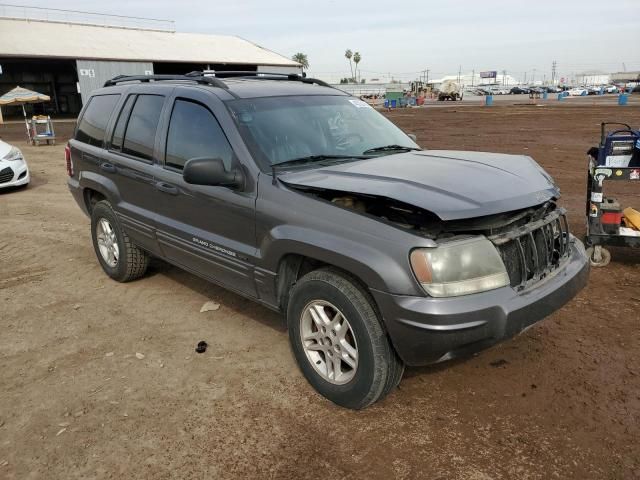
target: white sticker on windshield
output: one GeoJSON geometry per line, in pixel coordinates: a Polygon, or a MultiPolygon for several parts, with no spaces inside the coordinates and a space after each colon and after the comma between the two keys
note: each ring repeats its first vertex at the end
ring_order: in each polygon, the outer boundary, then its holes
{"type": "Polygon", "coordinates": [[[358,108],[372,108],[369,104],[361,100],[357,99],[350,99],[349,101],[355,106],[358,108]]]}

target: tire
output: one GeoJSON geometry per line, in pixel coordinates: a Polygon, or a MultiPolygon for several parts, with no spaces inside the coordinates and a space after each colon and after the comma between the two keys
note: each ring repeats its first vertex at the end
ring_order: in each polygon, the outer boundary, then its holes
{"type": "Polygon", "coordinates": [[[121,227],[109,203],[103,200],[95,204],[92,211],[91,220],[92,239],[95,252],[99,262],[107,275],[118,282],[127,282],[139,278],[145,274],[149,261],[149,255],[133,243],[121,227]],[[105,220],[110,228],[109,235],[106,230],[105,220]],[[103,254],[105,247],[111,254],[103,254]],[[108,237],[108,247],[104,241],[108,237]]]}
{"type": "Polygon", "coordinates": [[[607,266],[610,262],[611,258],[611,253],[603,247],[593,246],[587,249],[586,253],[590,261],[590,265],[595,268],[607,266]],[[600,256],[596,255],[596,248],[600,248],[600,256]]]}
{"type": "Polygon", "coordinates": [[[287,322],[292,349],[302,373],[313,387],[322,395],[338,405],[352,409],[363,409],[387,395],[401,380],[405,367],[395,352],[383,327],[379,313],[371,296],[355,279],[344,273],[331,268],[324,268],[307,273],[292,289],[287,311],[287,322]],[[319,308],[326,314],[318,320],[319,308]],[[319,325],[328,327],[325,335],[319,325]],[[336,358],[340,368],[335,368],[336,358]],[[330,324],[325,320],[334,320],[330,324]]]}

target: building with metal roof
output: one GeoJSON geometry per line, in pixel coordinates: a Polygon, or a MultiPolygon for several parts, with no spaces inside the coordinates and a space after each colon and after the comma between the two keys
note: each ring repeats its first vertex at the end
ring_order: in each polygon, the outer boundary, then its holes
{"type": "Polygon", "coordinates": [[[176,32],[171,21],[111,15],[65,10],[0,5],[0,95],[18,85],[50,96],[52,100],[46,107],[53,114],[77,114],[91,91],[102,86],[105,81],[118,75],[181,74],[196,70],[211,70],[217,72],[240,70],[260,72],[301,73],[301,66],[288,58],[239,37],[233,36],[176,32]]]}

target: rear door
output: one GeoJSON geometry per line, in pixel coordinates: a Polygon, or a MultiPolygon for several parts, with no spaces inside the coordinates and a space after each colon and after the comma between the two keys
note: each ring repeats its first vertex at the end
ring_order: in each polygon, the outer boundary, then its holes
{"type": "Polygon", "coordinates": [[[216,97],[199,89],[178,87],[170,99],[162,135],[163,145],[163,163],[158,166],[155,176],[157,180],[154,200],[155,208],[158,213],[157,226],[157,237],[164,256],[170,261],[226,287],[256,297],[256,290],[253,274],[256,253],[255,218],[256,180],[248,170],[244,169],[221,125],[221,121],[232,122],[224,106],[216,97]],[[183,180],[182,173],[185,161],[197,157],[222,158],[227,169],[243,168],[247,179],[246,186],[242,191],[216,186],[201,186],[188,184],[183,180]]]}
{"type": "Polygon", "coordinates": [[[121,101],[122,94],[118,93],[92,95],[80,115],[74,137],[69,142],[72,160],[80,181],[83,188],[91,188],[98,189],[105,194],[116,195],[117,191],[113,188],[105,189],[102,181],[102,173],[100,166],[104,153],[105,139],[110,121],[121,101]]]}
{"type": "Polygon", "coordinates": [[[107,151],[100,166],[103,173],[113,178],[117,184],[120,192],[120,199],[114,207],[122,226],[135,243],[148,251],[157,253],[159,249],[154,233],[154,197],[155,191],[154,162],[157,157],[156,151],[157,128],[165,102],[167,90],[157,91],[145,87],[142,91],[130,90],[121,103],[122,107],[114,120],[107,146],[107,151]]]}

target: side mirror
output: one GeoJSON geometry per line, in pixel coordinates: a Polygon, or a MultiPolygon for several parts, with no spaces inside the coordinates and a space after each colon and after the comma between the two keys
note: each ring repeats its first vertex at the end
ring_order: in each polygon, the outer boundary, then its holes
{"type": "Polygon", "coordinates": [[[244,187],[244,173],[238,168],[228,171],[225,168],[222,159],[216,158],[199,157],[188,160],[184,165],[183,176],[186,183],[197,185],[224,186],[236,189],[244,187]]]}
{"type": "Polygon", "coordinates": [[[412,133],[408,133],[407,135],[413,142],[417,143],[417,137],[416,135],[412,133]]]}

